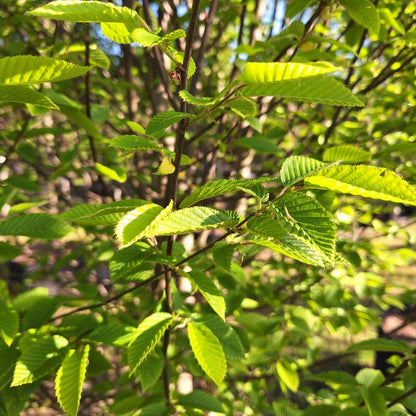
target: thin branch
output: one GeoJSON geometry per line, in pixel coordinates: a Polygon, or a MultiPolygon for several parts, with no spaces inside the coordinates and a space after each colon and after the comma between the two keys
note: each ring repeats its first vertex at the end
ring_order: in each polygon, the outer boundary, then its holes
{"type": "Polygon", "coordinates": [[[204,33],[202,39],[201,44],[198,55],[195,62],[196,66],[196,71],[192,79],[192,83],[190,89],[191,94],[195,94],[197,84],[201,76],[202,72],[202,66],[205,53],[207,49],[208,41],[211,30],[213,20],[218,4],[218,0],[213,0],[211,3],[210,9],[206,20],[204,33]]]}
{"type": "MultiPolygon", "coordinates": [[[[86,116],[91,119],[91,114],[90,81],[90,70],[85,75],[85,104],[86,116]]],[[[90,65],[90,27],[89,23],[86,24],[85,45],[85,65],[88,66],[90,65]]],[[[90,135],[88,135],[88,138],[91,152],[94,163],[98,162],[97,161],[97,154],[93,137],[90,135]]]]}

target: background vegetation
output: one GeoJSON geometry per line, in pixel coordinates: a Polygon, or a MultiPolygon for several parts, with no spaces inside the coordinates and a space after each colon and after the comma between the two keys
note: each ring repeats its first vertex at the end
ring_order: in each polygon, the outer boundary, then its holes
{"type": "Polygon", "coordinates": [[[402,416],[416,413],[416,369],[412,334],[400,335],[413,318],[415,264],[414,190],[415,166],[416,4],[409,0],[232,0],[86,2],[76,1],[1,0],[0,7],[0,319],[0,415],[36,414],[105,415],[273,415],[402,416]],[[393,315],[393,326],[381,323],[386,315],[393,315]],[[389,353],[389,368],[380,353],[389,353]]]}

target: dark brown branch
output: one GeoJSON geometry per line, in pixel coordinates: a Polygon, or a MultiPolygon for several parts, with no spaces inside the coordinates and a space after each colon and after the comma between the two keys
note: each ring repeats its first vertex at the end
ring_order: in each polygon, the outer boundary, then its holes
{"type": "Polygon", "coordinates": [[[191,94],[195,94],[197,84],[201,76],[202,72],[202,66],[205,53],[207,49],[208,41],[211,30],[213,20],[218,4],[218,0],[213,0],[211,3],[210,9],[206,20],[204,33],[202,39],[201,44],[198,55],[195,62],[196,66],[196,71],[192,79],[190,90],[191,94]]]}

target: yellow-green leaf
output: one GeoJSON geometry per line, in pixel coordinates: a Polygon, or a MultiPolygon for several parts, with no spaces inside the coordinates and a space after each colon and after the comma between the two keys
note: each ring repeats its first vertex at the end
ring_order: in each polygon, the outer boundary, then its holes
{"type": "Polygon", "coordinates": [[[200,323],[188,322],[188,335],[191,347],[199,364],[206,374],[218,385],[221,383],[225,376],[226,372],[226,361],[224,351],[218,339],[208,327],[200,323]]]}
{"type": "Polygon", "coordinates": [[[58,371],[56,381],[56,394],[60,405],[65,412],[72,416],[77,416],[79,405],[81,397],[82,387],[84,381],[89,353],[89,345],[87,344],[78,350],[72,349],[68,351],[62,364],[58,371]]]}

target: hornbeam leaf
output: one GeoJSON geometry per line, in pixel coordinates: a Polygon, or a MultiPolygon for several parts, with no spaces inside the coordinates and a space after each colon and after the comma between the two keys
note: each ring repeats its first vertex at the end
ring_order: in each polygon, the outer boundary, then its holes
{"type": "Polygon", "coordinates": [[[381,351],[401,353],[411,353],[414,348],[406,342],[401,340],[397,340],[381,338],[376,338],[374,339],[369,339],[353,344],[348,347],[347,352],[355,352],[364,350],[381,351]]]}
{"type": "Polygon", "coordinates": [[[271,140],[271,139],[261,135],[249,137],[243,137],[238,139],[233,142],[234,145],[240,146],[246,148],[252,149],[259,153],[263,153],[276,154],[281,150],[276,143],[271,140]]]}
{"type": "Polygon", "coordinates": [[[240,337],[231,325],[215,314],[209,314],[205,313],[201,315],[192,314],[192,320],[195,322],[200,322],[209,328],[220,341],[227,359],[234,360],[240,360],[244,358],[244,349],[240,337]]]}
{"type": "Polygon", "coordinates": [[[337,71],[341,69],[327,62],[317,62],[308,64],[300,63],[296,63],[260,62],[247,62],[241,76],[243,82],[248,85],[262,83],[272,83],[285,80],[291,80],[325,74],[337,71]]]}
{"type": "Polygon", "coordinates": [[[350,162],[367,162],[371,161],[371,153],[367,151],[363,150],[352,145],[341,145],[339,146],[331,147],[325,150],[323,157],[323,162],[335,162],[339,161],[350,162]]]}
{"type": "Polygon", "coordinates": [[[149,31],[143,28],[136,28],[132,33],[132,37],[134,41],[139,43],[145,47],[149,47],[158,44],[161,39],[162,38],[149,31]]]}
{"type": "Polygon", "coordinates": [[[201,293],[215,312],[224,320],[225,318],[225,311],[226,307],[224,298],[221,293],[217,287],[209,277],[205,273],[194,271],[189,273],[186,277],[190,279],[194,283],[195,283],[201,293]]]}
{"type": "Polygon", "coordinates": [[[203,410],[207,412],[213,412],[223,414],[224,410],[220,401],[208,393],[202,390],[195,390],[190,393],[186,395],[179,397],[179,404],[191,410],[198,409],[203,410]]]}
{"type": "Polygon", "coordinates": [[[305,184],[309,186],[323,188],[339,192],[344,193],[410,205],[416,205],[416,189],[395,173],[387,169],[374,166],[358,165],[338,165],[324,168],[313,175],[305,178],[305,184]]]}
{"type": "Polygon", "coordinates": [[[277,82],[265,82],[249,84],[241,89],[242,94],[248,96],[272,96],[291,99],[290,100],[314,103],[319,103],[338,106],[343,106],[362,107],[364,104],[357,98],[341,83],[330,77],[320,75],[311,77],[285,80],[277,82]]]}
{"type": "Polygon", "coordinates": [[[253,99],[246,97],[241,96],[231,100],[227,101],[224,106],[231,108],[231,110],[243,118],[250,117],[254,117],[257,113],[257,103],[253,99]]]}
{"type": "Polygon", "coordinates": [[[73,230],[66,222],[56,216],[45,213],[37,213],[35,214],[25,214],[7,219],[0,223],[0,235],[26,236],[35,238],[50,239],[61,238],[73,230]]]}
{"type": "Polygon", "coordinates": [[[81,225],[98,225],[113,226],[128,212],[137,207],[148,204],[148,201],[137,199],[133,199],[129,200],[118,201],[106,204],[83,204],[77,205],[58,215],[60,218],[81,225]]]}
{"type": "Polygon", "coordinates": [[[30,344],[25,348],[16,365],[14,372],[13,380],[11,386],[18,386],[24,384],[30,383],[37,379],[45,374],[45,369],[50,370],[48,364],[54,366],[56,365],[56,359],[60,350],[68,345],[68,341],[63,337],[59,335],[54,335],[47,338],[43,338],[31,340],[30,344]]]}
{"type": "Polygon", "coordinates": [[[159,166],[156,172],[156,174],[161,175],[168,175],[174,172],[175,171],[175,167],[171,161],[169,157],[163,157],[162,161],[159,166]]]}
{"type": "Polygon", "coordinates": [[[0,105],[7,105],[11,103],[33,104],[39,107],[44,107],[49,108],[53,110],[59,110],[59,107],[52,101],[47,97],[39,92],[29,87],[22,86],[18,85],[4,85],[0,87],[0,105]]]}
{"type": "Polygon", "coordinates": [[[185,118],[188,114],[182,112],[168,111],[163,111],[165,112],[160,112],[153,117],[150,121],[146,129],[146,134],[154,138],[158,139],[163,136],[164,132],[170,126],[180,121],[185,118]]]}
{"type": "Polygon", "coordinates": [[[138,236],[157,216],[161,212],[163,208],[155,203],[148,203],[128,212],[117,224],[115,230],[116,235],[122,244],[122,248],[129,246],[138,240],[138,236]]]}
{"type": "Polygon", "coordinates": [[[70,79],[79,76],[83,75],[90,70],[93,66],[81,66],[57,59],[48,57],[26,56],[14,56],[0,59],[0,85],[28,85],[46,82],[52,82],[70,79]]]}
{"type": "Polygon", "coordinates": [[[60,405],[65,412],[72,416],[77,416],[79,404],[80,402],[83,382],[85,377],[89,351],[89,346],[88,344],[79,350],[72,349],[68,351],[62,365],[58,371],[56,381],[56,394],[60,405]]]}
{"type": "Polygon", "coordinates": [[[345,8],[352,19],[359,24],[364,27],[368,29],[372,34],[377,35],[379,31],[380,25],[380,21],[377,8],[370,0],[340,0],[341,5],[345,8]]]}
{"type": "Polygon", "coordinates": [[[227,193],[239,191],[243,187],[249,187],[265,182],[272,181],[276,181],[276,178],[270,177],[261,177],[256,179],[250,180],[249,179],[233,180],[222,179],[208,183],[198,188],[190,195],[183,200],[180,205],[181,208],[185,208],[190,206],[202,200],[227,193]]]}
{"type": "Polygon", "coordinates": [[[111,3],[105,3],[97,1],[89,1],[74,0],[70,1],[53,1],[43,6],[28,12],[27,14],[34,16],[74,22],[80,22],[84,23],[93,22],[97,23],[108,22],[117,22],[130,24],[135,22],[136,26],[143,21],[135,11],[127,7],[117,6],[111,3]]]}
{"type": "Polygon", "coordinates": [[[142,233],[139,238],[147,238],[155,236],[170,235],[185,234],[215,228],[220,228],[231,227],[235,225],[240,221],[240,217],[236,212],[207,207],[196,206],[175,211],[159,220],[154,220],[149,228],[142,233]]]}
{"type": "Polygon", "coordinates": [[[0,337],[3,339],[7,346],[10,346],[16,336],[19,326],[19,317],[17,312],[14,308],[10,303],[0,299],[0,337]]]}
{"type": "Polygon", "coordinates": [[[162,147],[154,141],[146,138],[134,135],[124,135],[113,138],[109,145],[112,146],[126,149],[145,150],[152,150],[161,151],[162,147]]]}
{"type": "Polygon", "coordinates": [[[95,170],[102,175],[105,176],[110,179],[121,183],[125,182],[127,180],[127,176],[125,172],[121,166],[117,166],[117,165],[110,167],[109,167],[97,162],[97,163],[94,164],[95,170]]]}
{"type": "Polygon", "coordinates": [[[324,267],[328,265],[333,265],[336,259],[335,254],[336,228],[329,213],[313,198],[306,195],[302,192],[284,194],[272,207],[275,214],[275,218],[268,215],[254,217],[248,221],[247,226],[249,230],[258,235],[269,238],[271,240],[252,240],[254,244],[266,247],[308,264],[324,267]]]}
{"type": "Polygon", "coordinates": [[[0,242],[0,262],[5,262],[14,258],[18,256],[23,252],[21,248],[15,246],[5,242],[0,242]]]}
{"type": "Polygon", "coordinates": [[[137,24],[127,24],[119,22],[103,22],[100,24],[103,35],[107,37],[113,41],[120,44],[128,44],[133,42],[132,31],[137,28],[137,24]]]}
{"type": "Polygon", "coordinates": [[[191,347],[199,364],[206,374],[218,385],[221,383],[225,376],[226,372],[226,361],[223,349],[218,339],[208,327],[200,323],[193,322],[189,322],[187,326],[188,328],[188,335],[191,347]]]}
{"type": "MultiPolygon", "coordinates": [[[[273,40],[278,39],[287,38],[291,38],[293,37],[299,41],[303,38],[305,30],[305,27],[303,23],[299,20],[294,20],[291,24],[284,29],[278,34],[272,38],[273,40]]],[[[289,4],[286,6],[289,7],[289,4]]]]}
{"type": "Polygon", "coordinates": [[[212,97],[196,97],[191,94],[186,90],[182,90],[179,92],[179,96],[186,102],[195,105],[204,106],[208,106],[214,104],[216,101],[216,99],[212,97]]]}
{"type": "Polygon", "coordinates": [[[282,165],[280,172],[281,178],[282,183],[286,186],[291,185],[303,179],[308,175],[320,169],[326,165],[326,164],[317,160],[308,157],[300,156],[292,156],[287,158],[282,165]]]}
{"type": "Polygon", "coordinates": [[[213,248],[213,259],[216,265],[228,273],[232,272],[231,271],[231,267],[233,255],[235,250],[235,246],[226,242],[222,241],[218,241],[213,248]]]}
{"type": "Polygon", "coordinates": [[[6,86],[0,86],[0,105],[6,105],[10,103],[17,103],[30,104],[55,110],[59,110],[59,108],[54,102],[44,95],[30,87],[22,86],[18,86],[8,85],[6,86]]]}
{"type": "Polygon", "coordinates": [[[148,317],[140,323],[134,335],[133,341],[131,343],[128,350],[128,361],[131,375],[136,369],[144,360],[155,347],[157,343],[171,322],[173,318],[171,314],[162,312],[158,312],[148,317]]]}

